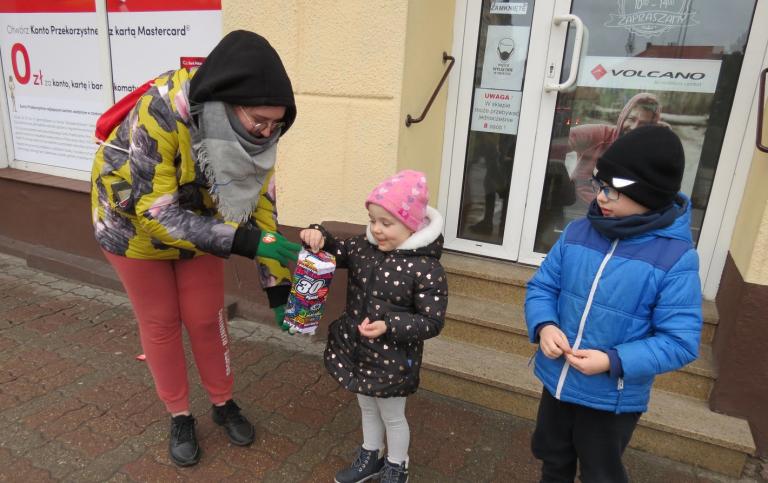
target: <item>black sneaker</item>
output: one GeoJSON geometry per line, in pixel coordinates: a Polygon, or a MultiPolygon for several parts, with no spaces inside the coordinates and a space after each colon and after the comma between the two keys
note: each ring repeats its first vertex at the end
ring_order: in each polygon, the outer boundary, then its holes
{"type": "Polygon", "coordinates": [[[193,416],[189,415],[181,415],[171,418],[169,449],[170,458],[177,466],[190,466],[198,463],[201,453],[197,440],[195,430],[195,420],[193,416]]]}
{"type": "Polygon", "coordinates": [[[255,436],[255,427],[241,414],[239,406],[231,399],[222,406],[213,406],[212,414],[212,418],[215,423],[224,427],[229,438],[232,443],[239,446],[247,446],[253,443],[255,436]]]}
{"type": "Polygon", "coordinates": [[[379,476],[381,470],[384,466],[384,458],[379,458],[379,450],[368,451],[361,446],[358,451],[357,457],[350,467],[344,469],[338,472],[335,477],[335,483],[360,483],[379,476]]]}
{"type": "Polygon", "coordinates": [[[405,462],[400,464],[392,463],[387,459],[385,462],[380,481],[380,483],[407,483],[409,476],[408,470],[405,462]]]}

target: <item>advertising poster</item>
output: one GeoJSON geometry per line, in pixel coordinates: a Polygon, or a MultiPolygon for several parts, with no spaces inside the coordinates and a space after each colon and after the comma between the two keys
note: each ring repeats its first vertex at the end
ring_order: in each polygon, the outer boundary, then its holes
{"type": "Polygon", "coordinates": [[[76,0],[65,2],[39,0],[34,2],[0,1],[0,51],[16,159],[78,170],[89,170],[95,146],[91,138],[96,119],[109,105],[103,92],[104,88],[94,0],[76,0]]]}
{"type": "Polygon", "coordinates": [[[114,88],[116,101],[150,79],[166,71],[183,67],[193,67],[199,64],[222,37],[221,0],[168,0],[160,2],[156,0],[108,0],[108,19],[110,30],[110,42],[114,88]]]}
{"type": "MultiPolygon", "coordinates": [[[[513,135],[517,135],[522,97],[522,87],[530,30],[530,26],[489,25],[487,29],[485,48],[483,55],[482,73],[480,88],[476,88],[472,109],[471,130],[485,132],[513,135]]],[[[525,3],[501,3],[492,5],[499,13],[524,14],[525,3]]]]}
{"type": "MultiPolygon", "coordinates": [[[[99,34],[94,0],[52,0],[22,1],[0,0],[0,52],[5,90],[9,108],[15,159],[82,171],[90,171],[95,146],[93,136],[96,119],[110,104],[105,89],[99,34]]],[[[107,5],[115,101],[163,71],[198,65],[221,38],[221,0],[108,0],[107,5]]]]}
{"type": "Polygon", "coordinates": [[[577,82],[579,86],[610,88],[618,88],[688,92],[715,93],[721,65],[721,60],[699,59],[680,59],[637,57],[620,57],[586,56],[583,61],[577,82]]]}
{"type": "MultiPolygon", "coordinates": [[[[595,141],[593,135],[608,126],[612,126],[621,133],[643,124],[657,122],[670,127],[682,140],[686,157],[686,166],[682,187],[683,192],[691,193],[702,152],[702,143],[721,69],[721,61],[712,59],[673,59],[667,58],[587,56],[584,60],[579,75],[570,126],[569,144],[573,151],[566,161],[566,166],[572,177],[577,162],[595,141]],[[653,109],[661,113],[658,119],[654,120],[653,109]]],[[[555,133],[568,127],[558,123],[557,115],[555,133]]]]}
{"type": "Polygon", "coordinates": [[[530,26],[489,25],[487,30],[486,45],[484,54],[481,87],[488,89],[510,90],[521,91],[527,55],[530,26]]]}
{"type": "Polygon", "coordinates": [[[475,91],[475,95],[472,113],[471,130],[476,131],[489,132],[513,135],[517,135],[522,98],[522,93],[515,91],[507,91],[477,88],[475,91]]]}

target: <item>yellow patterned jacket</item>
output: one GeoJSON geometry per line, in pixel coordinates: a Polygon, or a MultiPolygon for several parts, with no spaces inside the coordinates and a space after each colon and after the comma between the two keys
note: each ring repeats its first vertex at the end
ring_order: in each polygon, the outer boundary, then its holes
{"type": "MultiPolygon", "coordinates": [[[[164,74],[156,79],[153,87],[143,95],[125,120],[117,126],[96,153],[91,176],[92,217],[97,241],[104,250],[117,255],[138,259],[169,260],[195,257],[207,253],[225,258],[229,256],[237,224],[223,219],[209,193],[210,184],[198,166],[191,145],[188,93],[189,81],[195,73],[182,69],[164,74]]],[[[277,225],[273,169],[265,181],[251,221],[262,230],[276,231],[277,225]]],[[[273,259],[258,258],[263,288],[290,284],[290,270],[273,259]]]]}

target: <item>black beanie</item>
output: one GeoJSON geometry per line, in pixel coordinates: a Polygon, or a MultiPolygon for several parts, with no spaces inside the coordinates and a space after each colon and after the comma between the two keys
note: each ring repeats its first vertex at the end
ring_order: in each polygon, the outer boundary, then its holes
{"type": "Polygon", "coordinates": [[[633,130],[619,137],[597,161],[595,176],[612,186],[638,203],[652,210],[664,208],[672,203],[680,189],[685,165],[685,157],[681,142],[677,135],[668,127],[656,125],[648,125],[633,130]]]}
{"type": "Polygon", "coordinates": [[[278,54],[266,39],[255,33],[243,30],[236,30],[226,35],[209,54],[192,79],[190,85],[189,100],[194,103],[200,104],[210,101],[219,101],[230,104],[248,106],[286,106],[286,112],[282,120],[286,123],[281,134],[285,133],[295,120],[296,110],[293,92],[290,80],[278,54]]]}

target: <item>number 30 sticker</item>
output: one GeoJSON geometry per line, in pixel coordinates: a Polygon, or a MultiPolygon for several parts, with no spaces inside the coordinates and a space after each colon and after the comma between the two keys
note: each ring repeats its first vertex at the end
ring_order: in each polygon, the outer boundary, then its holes
{"type": "Polygon", "coordinates": [[[320,289],[325,285],[324,280],[318,280],[313,283],[305,279],[301,279],[296,285],[296,291],[303,295],[312,295],[317,294],[320,289]]]}

